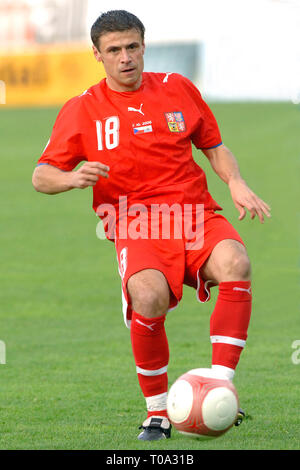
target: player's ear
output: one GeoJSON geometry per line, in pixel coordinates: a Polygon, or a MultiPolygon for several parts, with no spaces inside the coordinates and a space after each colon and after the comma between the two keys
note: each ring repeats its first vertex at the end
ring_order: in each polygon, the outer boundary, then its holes
{"type": "Polygon", "coordinates": [[[98,62],[102,62],[102,58],[101,54],[97,48],[93,45],[92,47],[94,56],[97,61],[98,62]]]}

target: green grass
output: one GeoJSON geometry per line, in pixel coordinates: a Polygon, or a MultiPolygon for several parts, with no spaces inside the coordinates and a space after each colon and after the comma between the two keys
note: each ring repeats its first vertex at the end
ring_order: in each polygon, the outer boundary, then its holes
{"type": "MultiPolygon", "coordinates": [[[[272,206],[272,218],[263,225],[249,219],[239,222],[227,188],[213,173],[204,157],[199,153],[195,157],[207,172],[209,187],[214,197],[224,208],[223,212],[240,232],[247,246],[253,269],[254,301],[248,341],[237,370],[235,382],[242,405],[250,416],[241,427],[235,428],[219,439],[204,442],[187,438],[174,431],[172,439],[154,443],[137,442],[137,427],[144,418],[144,401],[138,386],[129,340],[129,331],[124,327],[121,309],[121,290],[113,244],[96,238],[97,220],[91,209],[91,190],[76,191],[51,197],[36,193],[31,184],[32,171],[51,131],[58,109],[2,109],[0,116],[1,154],[1,200],[0,339],[6,342],[7,363],[0,366],[0,449],[233,449],[300,449],[299,404],[300,366],[292,363],[292,342],[300,337],[299,306],[299,264],[297,204],[299,200],[299,133],[300,109],[292,104],[237,103],[211,105],[220,125],[224,142],[238,158],[242,174],[253,189],[272,206]]],[[[193,289],[185,288],[183,300],[177,309],[169,314],[167,325],[171,354],[169,369],[170,384],[187,369],[210,366],[209,319],[218,292],[213,292],[212,301],[204,305],[198,304],[193,289]]]]}

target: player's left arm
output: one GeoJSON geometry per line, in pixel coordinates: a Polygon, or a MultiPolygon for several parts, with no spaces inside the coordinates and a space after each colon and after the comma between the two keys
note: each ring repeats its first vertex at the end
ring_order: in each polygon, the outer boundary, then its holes
{"type": "Polygon", "coordinates": [[[239,212],[239,220],[243,220],[246,215],[246,210],[248,210],[252,220],[257,215],[262,224],[264,221],[264,217],[270,217],[270,206],[256,195],[248,186],[242,177],[240,173],[239,167],[236,159],[230,150],[224,145],[222,144],[216,148],[206,149],[202,150],[205,155],[208,159],[215,173],[226,183],[227,183],[231,193],[231,196],[235,206],[239,212]]]}

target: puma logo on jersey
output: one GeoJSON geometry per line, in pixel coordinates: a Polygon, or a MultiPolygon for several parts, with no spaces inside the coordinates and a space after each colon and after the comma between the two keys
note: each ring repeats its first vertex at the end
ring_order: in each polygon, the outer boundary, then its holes
{"type": "Polygon", "coordinates": [[[152,323],[151,325],[148,325],[144,323],[138,319],[136,319],[136,322],[142,325],[143,326],[144,326],[150,330],[153,331],[155,330],[152,328],[156,323],[152,323]]]}
{"type": "Polygon", "coordinates": [[[171,72],[167,73],[166,74],[166,75],[163,80],[163,83],[167,83],[168,81],[169,76],[173,74],[172,72],[170,73],[171,72]]]}
{"type": "Polygon", "coordinates": [[[140,106],[140,108],[138,109],[132,107],[128,107],[128,111],[135,112],[142,114],[144,117],[144,113],[142,112],[143,102],[140,106]]]}
{"type": "Polygon", "coordinates": [[[247,289],[245,288],[238,287],[234,287],[233,290],[238,291],[242,291],[246,292],[250,295],[252,294],[251,287],[247,289]]]}

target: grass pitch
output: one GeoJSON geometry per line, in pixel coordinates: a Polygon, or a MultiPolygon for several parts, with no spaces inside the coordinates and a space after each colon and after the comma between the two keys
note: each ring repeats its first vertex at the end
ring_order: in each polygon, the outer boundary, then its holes
{"type": "MultiPolygon", "coordinates": [[[[36,193],[31,184],[32,171],[49,137],[58,109],[2,109],[0,116],[1,154],[1,258],[0,339],[6,344],[6,364],[0,364],[0,449],[186,449],[300,449],[299,405],[300,365],[292,362],[293,342],[300,339],[299,304],[299,264],[297,204],[299,200],[299,106],[284,104],[217,104],[211,105],[220,126],[224,142],[238,158],[242,174],[252,189],[272,206],[272,218],[263,225],[248,218],[240,223],[227,188],[213,173],[201,152],[195,154],[195,158],[206,170],[210,192],[224,208],[223,213],[239,231],[246,243],[253,267],[254,305],[247,344],[237,370],[235,381],[242,405],[249,417],[239,428],[234,428],[220,438],[208,442],[181,436],[175,429],[171,440],[146,444],[137,440],[138,426],[144,419],[144,400],[139,389],[129,341],[129,332],[124,325],[121,310],[121,290],[113,244],[96,238],[97,220],[91,209],[91,190],[78,190],[55,196],[48,196],[36,193]]],[[[170,346],[169,383],[191,368],[210,366],[209,318],[218,292],[214,290],[211,302],[204,305],[198,304],[193,289],[185,288],[183,300],[177,309],[169,314],[166,325],[170,346]]]]}

